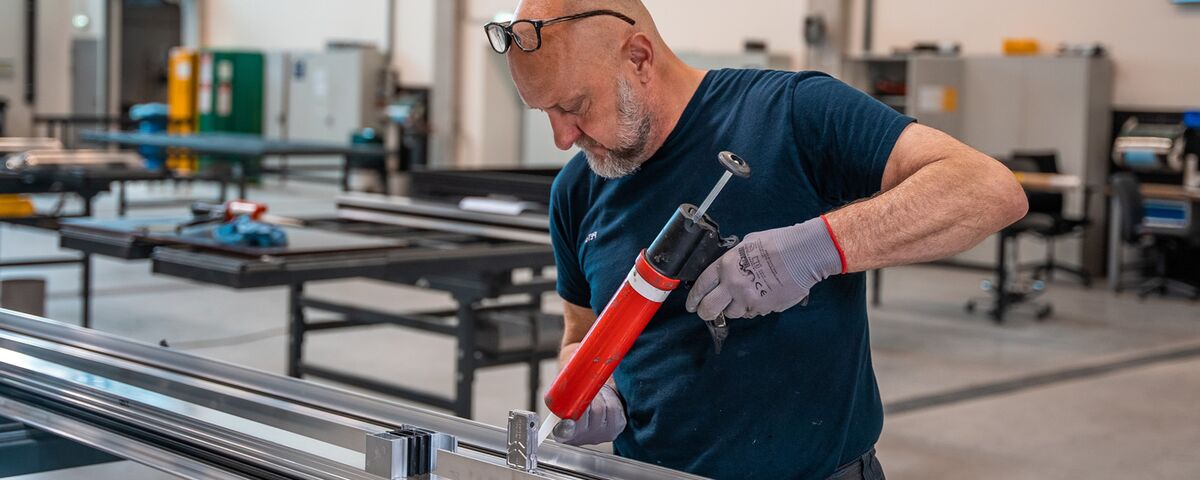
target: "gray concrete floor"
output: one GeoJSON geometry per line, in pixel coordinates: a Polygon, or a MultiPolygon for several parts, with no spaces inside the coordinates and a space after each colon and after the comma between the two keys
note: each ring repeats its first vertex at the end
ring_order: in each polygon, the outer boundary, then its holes
{"type": "MultiPolygon", "coordinates": [[[[1200,304],[1171,299],[1138,300],[1129,295],[1116,296],[1100,288],[1083,289],[1066,281],[1052,284],[1045,299],[1053,303],[1057,314],[1044,324],[1019,311],[1003,326],[962,310],[967,298],[978,295],[983,273],[922,266],[887,270],[881,307],[871,310],[873,358],[884,401],[890,407],[878,453],[890,478],[1051,478],[1195,478],[1200,468],[1200,387],[1200,304]]],[[[281,289],[234,291],[151,275],[147,262],[125,262],[96,259],[94,317],[98,329],[153,343],[163,339],[186,347],[186,343],[256,333],[258,341],[190,350],[195,353],[275,373],[284,370],[285,292],[281,289]]],[[[389,327],[319,335],[309,342],[307,354],[313,361],[446,394],[452,393],[453,345],[449,339],[389,327]]],[[[448,296],[366,281],[314,283],[310,292],[379,308],[404,309],[449,304],[448,296]]],[[[477,379],[475,417],[485,422],[501,425],[509,409],[526,405],[523,367],[486,370],[477,379]]],[[[274,213],[297,215],[332,214],[333,187],[299,183],[271,184],[252,192],[252,198],[269,202],[274,213]]],[[[41,277],[49,281],[48,316],[66,322],[78,321],[78,274],[74,266],[2,271],[0,278],[41,277]]],[[[57,252],[55,235],[5,226],[0,232],[0,257],[12,258],[57,252]]],[[[160,478],[158,473],[126,462],[27,477],[32,478],[160,478]]],[[[171,189],[134,188],[133,198],[160,197],[171,189]]],[[[112,198],[100,198],[98,216],[113,216],[112,198]]],[[[179,208],[135,211],[134,215],[178,214],[179,208]]],[[[552,378],[557,367],[546,361],[542,378],[552,378]]]]}

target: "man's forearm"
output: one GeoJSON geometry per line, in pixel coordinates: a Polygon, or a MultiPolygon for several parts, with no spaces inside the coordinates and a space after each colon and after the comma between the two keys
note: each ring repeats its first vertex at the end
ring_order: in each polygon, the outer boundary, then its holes
{"type": "Polygon", "coordinates": [[[825,216],[844,254],[847,272],[853,272],[935,260],[959,253],[977,244],[988,236],[1022,217],[1026,209],[1024,194],[1011,172],[1001,164],[965,146],[951,157],[928,164],[891,189],[871,199],[849,205],[825,216]]]}
{"type": "Polygon", "coordinates": [[[558,359],[560,368],[564,366],[570,358],[571,358],[581,345],[581,340],[569,343],[564,343],[560,349],[558,359]]]}

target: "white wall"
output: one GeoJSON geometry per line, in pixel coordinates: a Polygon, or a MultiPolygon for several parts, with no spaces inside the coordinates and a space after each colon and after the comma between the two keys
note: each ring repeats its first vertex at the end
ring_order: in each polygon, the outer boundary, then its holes
{"type": "MultiPolygon", "coordinates": [[[[36,112],[43,114],[69,114],[71,109],[71,45],[73,36],[81,35],[78,29],[71,26],[71,20],[76,12],[89,11],[89,2],[55,0],[39,2],[37,25],[39,33],[37,60],[38,95],[36,102],[36,112]]],[[[103,12],[92,17],[93,23],[88,27],[96,30],[89,34],[97,37],[101,36],[103,12]]]]}
{"type": "Polygon", "coordinates": [[[33,112],[56,114],[68,113],[70,109],[70,43],[74,30],[70,25],[70,19],[78,7],[78,0],[43,0],[38,3],[37,34],[37,58],[35,63],[37,87],[35,104],[31,106],[25,103],[25,17],[24,0],[0,0],[0,59],[13,62],[16,68],[11,79],[0,79],[0,96],[6,97],[9,102],[7,133],[12,136],[21,136],[42,134],[33,130],[32,119],[33,112]]]}
{"type": "MultiPolygon", "coordinates": [[[[321,50],[330,41],[344,40],[374,43],[382,51],[386,46],[386,24],[387,0],[202,0],[201,5],[203,19],[201,36],[204,46],[231,48],[246,48],[266,50],[321,50]]],[[[398,0],[396,18],[397,63],[402,83],[412,85],[430,85],[432,75],[432,30],[433,0],[398,0]]]]}
{"type": "MultiPolygon", "coordinates": [[[[1167,0],[955,0],[876,0],[875,52],[886,52],[897,46],[906,46],[915,41],[943,39],[961,41],[966,54],[999,54],[1004,37],[1031,37],[1039,40],[1044,49],[1054,50],[1060,42],[1101,42],[1107,46],[1116,65],[1116,89],[1114,103],[1118,109],[1171,109],[1200,108],[1200,12],[1200,8],[1175,5],[1167,0]]],[[[856,28],[854,45],[861,48],[861,30],[856,28]]]]}

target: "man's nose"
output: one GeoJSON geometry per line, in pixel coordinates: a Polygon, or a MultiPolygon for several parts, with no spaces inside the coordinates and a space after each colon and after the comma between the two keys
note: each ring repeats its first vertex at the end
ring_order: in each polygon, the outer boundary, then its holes
{"type": "Polygon", "coordinates": [[[581,136],[583,134],[571,115],[550,111],[547,114],[549,118],[554,135],[555,145],[561,150],[569,150],[581,136]]]}

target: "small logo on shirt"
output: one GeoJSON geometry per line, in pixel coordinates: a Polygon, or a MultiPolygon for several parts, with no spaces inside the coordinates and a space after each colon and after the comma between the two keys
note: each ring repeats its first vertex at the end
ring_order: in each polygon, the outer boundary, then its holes
{"type": "Polygon", "coordinates": [[[598,234],[598,233],[594,231],[588,234],[583,242],[584,245],[596,239],[598,234]]]}

